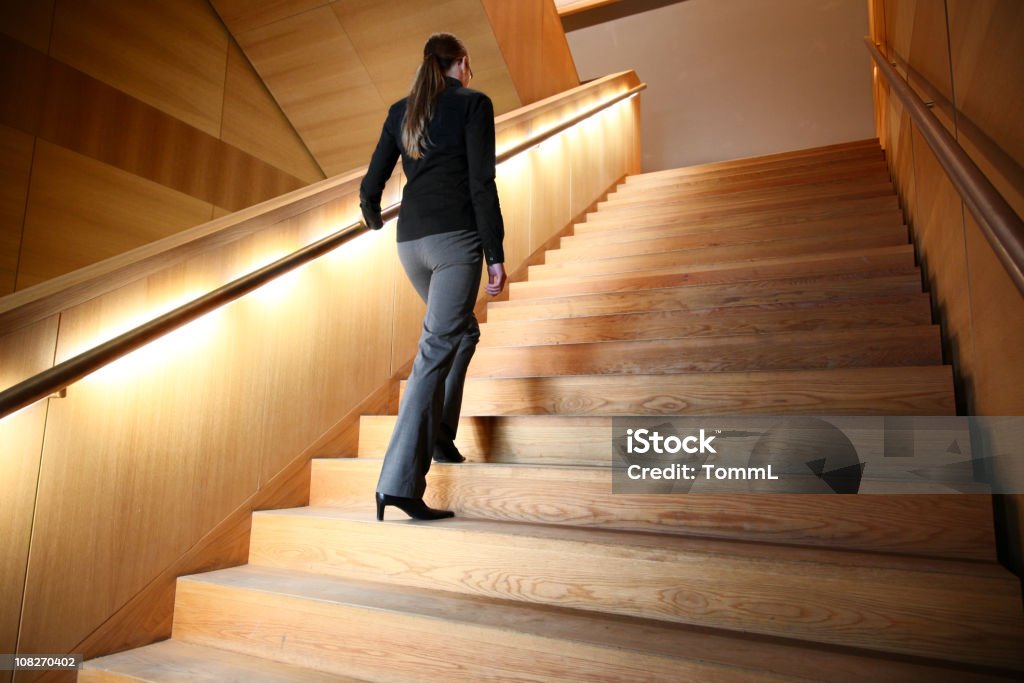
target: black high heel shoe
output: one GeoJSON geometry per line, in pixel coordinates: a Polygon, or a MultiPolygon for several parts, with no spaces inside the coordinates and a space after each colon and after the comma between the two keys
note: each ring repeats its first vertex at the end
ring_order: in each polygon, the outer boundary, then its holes
{"type": "Polygon", "coordinates": [[[445,463],[460,463],[465,461],[466,459],[460,452],[452,439],[443,434],[438,437],[435,446],[433,456],[434,462],[445,463]]]}
{"type": "Polygon", "coordinates": [[[382,521],[385,506],[391,505],[399,508],[413,519],[418,520],[433,520],[454,517],[454,513],[449,510],[434,509],[426,505],[422,499],[417,499],[393,496],[376,492],[376,506],[377,520],[382,521]]]}

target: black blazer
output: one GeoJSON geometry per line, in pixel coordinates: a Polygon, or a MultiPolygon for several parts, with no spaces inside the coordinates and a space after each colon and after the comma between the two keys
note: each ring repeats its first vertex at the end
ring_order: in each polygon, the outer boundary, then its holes
{"type": "Polygon", "coordinates": [[[381,135],[360,188],[361,207],[370,227],[379,228],[380,202],[385,184],[401,155],[406,179],[397,229],[398,241],[408,241],[428,235],[460,230],[476,230],[480,235],[487,264],[504,263],[503,246],[504,229],[495,182],[495,140],[493,104],[485,94],[462,86],[457,79],[446,77],[447,88],[439,95],[434,115],[428,126],[426,152],[418,161],[408,157],[401,145],[401,129],[408,99],[403,99],[390,107],[381,135]]]}

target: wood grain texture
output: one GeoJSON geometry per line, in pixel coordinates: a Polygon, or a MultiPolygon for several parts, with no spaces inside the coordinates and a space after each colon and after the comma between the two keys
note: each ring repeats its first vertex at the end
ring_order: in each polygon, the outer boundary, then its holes
{"type": "Polygon", "coordinates": [[[528,320],[626,313],[647,309],[657,311],[698,309],[739,306],[772,306],[789,303],[829,301],[864,296],[876,296],[888,294],[918,294],[921,290],[920,276],[915,274],[841,277],[820,276],[773,280],[743,287],[732,284],[714,284],[695,287],[674,287],[662,289],[579,295],[498,302],[491,305],[488,320],[528,320]]]}
{"type": "Polygon", "coordinates": [[[872,415],[950,415],[955,413],[949,365],[894,368],[850,368],[825,371],[801,370],[614,377],[592,376],[504,379],[471,378],[466,381],[462,414],[469,416],[554,414],[563,415],[704,415],[727,414],[872,415]]]}
{"type": "Polygon", "coordinates": [[[638,340],[661,340],[704,337],[713,338],[729,335],[758,335],[806,330],[832,330],[929,324],[931,320],[930,298],[924,293],[915,295],[864,297],[859,299],[783,304],[772,306],[740,306],[704,309],[652,311],[534,320],[525,325],[520,321],[490,321],[481,325],[481,338],[478,349],[523,345],[560,344],[638,340]]]}
{"type": "MultiPolygon", "coordinates": [[[[0,470],[3,474],[6,491],[0,498],[0,535],[5,541],[5,549],[0,558],[0,650],[6,653],[16,653],[21,612],[23,605],[26,569],[28,562],[41,456],[41,445],[45,427],[49,401],[42,401],[0,421],[0,470]]],[[[54,317],[0,338],[0,387],[6,388],[51,366],[56,343],[58,320],[54,317]]],[[[0,680],[11,681],[11,672],[0,672],[0,680]]]]}
{"type": "Polygon", "coordinates": [[[21,289],[129,250],[209,220],[212,208],[209,204],[51,144],[39,141],[36,146],[33,169],[36,181],[32,184],[28,199],[17,287],[21,289]],[[102,205],[95,202],[95,197],[105,197],[102,205]]]}
{"type": "Polygon", "coordinates": [[[370,679],[396,677],[402,680],[486,680],[513,677],[525,669],[533,680],[577,681],[582,677],[612,681],[664,681],[697,680],[729,683],[798,680],[828,669],[836,683],[854,683],[867,677],[876,681],[936,680],[952,670],[966,683],[997,680],[997,675],[940,664],[873,659],[853,650],[826,649],[741,634],[726,635],[685,626],[496,600],[480,595],[446,593],[313,576],[298,579],[279,571],[249,567],[183,580],[179,591],[189,606],[179,611],[182,637],[257,656],[266,653],[265,641],[284,642],[279,658],[333,671],[341,660],[347,663],[346,671],[370,679]],[[402,652],[410,642],[421,644],[428,656],[409,659],[379,656],[379,651],[402,652]],[[320,646],[315,638],[281,638],[289,633],[337,633],[330,648],[320,646]],[[247,636],[230,627],[234,621],[255,626],[247,636]],[[438,617],[445,621],[445,630],[437,629],[438,617]],[[463,656],[468,650],[480,655],[468,659],[463,656]],[[453,656],[436,656],[451,651],[453,656]]]}
{"type": "Polygon", "coordinates": [[[32,165],[34,141],[32,136],[6,126],[0,126],[0,296],[14,292],[20,255],[27,196],[32,165]]]}
{"type": "Polygon", "coordinates": [[[839,253],[881,247],[907,245],[907,229],[899,227],[864,228],[846,233],[818,235],[808,238],[764,240],[751,244],[716,246],[714,236],[709,235],[703,240],[713,244],[699,248],[693,245],[697,240],[684,238],[673,243],[671,238],[659,240],[645,240],[649,244],[617,243],[619,254],[603,258],[585,248],[576,250],[576,260],[534,266],[530,272],[531,279],[538,280],[576,276],[586,277],[676,267],[731,263],[758,260],[793,257],[809,253],[823,254],[831,252],[839,253]],[[683,248],[671,249],[678,245],[683,248]],[[592,260],[582,260],[589,256],[592,260]]]}
{"type": "MultiPolygon", "coordinates": [[[[238,210],[301,187],[303,181],[246,152],[79,71],[54,60],[49,60],[45,104],[39,119],[38,136],[47,141],[199,199],[234,210],[238,210]],[[161,146],[158,152],[153,148],[156,140],[161,146]]],[[[266,137],[273,139],[272,126],[266,137]]],[[[252,113],[257,118],[264,113],[252,113]]]]}
{"type": "Polygon", "coordinates": [[[78,682],[111,683],[122,681],[146,681],[154,683],[170,683],[180,681],[195,681],[199,683],[223,683],[227,681],[257,680],[271,683],[360,683],[355,679],[279,663],[268,659],[191,644],[171,639],[142,648],[88,661],[78,675],[78,682]]]}
{"type": "Polygon", "coordinates": [[[306,183],[322,180],[325,176],[320,168],[235,41],[231,40],[229,44],[221,140],[271,164],[306,183]]]}
{"type": "Polygon", "coordinates": [[[275,656],[282,660],[334,673],[356,674],[363,679],[480,681],[513,678],[526,670],[534,680],[571,682],[583,677],[625,682],[630,680],[675,681],[684,676],[734,683],[766,680],[722,657],[710,664],[707,657],[688,659],[678,644],[689,635],[669,628],[595,616],[594,620],[562,610],[532,608],[478,596],[433,594],[429,592],[314,576],[299,582],[279,571],[249,567],[231,572],[181,581],[182,606],[177,617],[179,638],[257,656],[265,653],[264,639],[284,643],[275,656]],[[380,652],[400,652],[414,642],[430,653],[425,657],[382,657],[380,652]],[[317,633],[334,633],[337,639],[329,648],[318,643],[317,633]],[[235,622],[252,625],[242,634],[229,625],[235,622]],[[622,642],[628,643],[629,657],[623,657],[622,642]],[[438,630],[438,618],[445,620],[446,629],[438,630]],[[469,650],[481,656],[463,657],[469,650]],[[618,642],[607,636],[614,632],[618,642]]]}
{"type": "Polygon", "coordinates": [[[683,265],[646,271],[642,274],[629,272],[579,278],[571,276],[510,284],[510,300],[622,291],[636,292],[646,290],[685,286],[697,286],[729,282],[760,281],[805,276],[879,273],[897,273],[910,271],[914,266],[914,255],[911,245],[846,251],[830,254],[805,254],[798,257],[769,258],[735,263],[724,262],[701,265],[683,265]]]}
{"type": "Polygon", "coordinates": [[[377,523],[364,515],[348,514],[325,507],[255,514],[249,564],[415,587],[456,591],[528,602],[801,638],[806,640],[1012,667],[1022,666],[1019,644],[1024,635],[1017,605],[1021,593],[1016,581],[992,565],[985,568],[949,561],[843,556],[789,546],[751,548],[746,544],[554,526],[525,525],[457,518],[439,524],[377,523]],[[409,548],[416,548],[416,562],[409,562],[409,548]],[[935,620],[948,624],[939,631],[935,620]]]}
{"type": "Polygon", "coordinates": [[[719,229],[709,226],[703,229],[691,224],[668,225],[632,230],[595,232],[589,235],[570,235],[560,241],[559,248],[546,254],[545,263],[550,264],[697,248],[709,248],[802,239],[823,240],[830,236],[834,239],[861,232],[899,232],[904,244],[907,242],[907,230],[898,211],[893,210],[819,222],[814,221],[778,226],[748,226],[719,229]]]}
{"type": "MultiPolygon", "coordinates": [[[[429,505],[453,510],[461,517],[680,534],[740,540],[843,548],[866,551],[993,561],[991,503],[989,496],[818,496],[812,500],[798,494],[744,496],[709,494],[637,495],[611,492],[610,458],[607,449],[610,431],[593,452],[593,466],[494,464],[433,465],[428,476],[429,505]],[[808,505],[817,509],[814,518],[807,517],[808,505]]],[[[315,459],[312,464],[310,505],[369,511],[367,492],[374,487],[382,461],[358,457],[354,459],[315,459]]]]}
{"type": "Polygon", "coordinates": [[[86,0],[82,2],[60,3],[56,6],[50,56],[86,73],[215,137],[220,135],[228,32],[209,4],[198,0],[156,0],[142,4],[107,3],[100,0],[86,0]]]}
{"type": "MultiPolygon", "coordinates": [[[[413,77],[422,60],[423,46],[429,36],[442,29],[458,36],[470,54],[474,72],[473,87],[487,93],[492,99],[496,114],[508,112],[526,103],[517,95],[513,79],[483,5],[479,0],[442,0],[428,5],[416,0],[396,0],[386,3],[378,3],[371,0],[348,0],[332,3],[331,7],[341,23],[386,105],[407,95],[413,77]]],[[[524,35],[522,40],[531,40],[532,36],[524,35]]]]}
{"type": "Polygon", "coordinates": [[[601,342],[511,347],[486,347],[478,350],[467,375],[471,377],[550,377],[566,375],[614,375],[816,368],[921,366],[942,363],[941,342],[938,326],[891,328],[883,337],[874,329],[827,332],[823,331],[642,341],[601,342]]]}
{"type": "Polygon", "coordinates": [[[35,2],[7,2],[0,4],[0,32],[43,53],[47,53],[49,49],[54,7],[56,0],[39,0],[35,2]]]}
{"type": "Polygon", "coordinates": [[[364,166],[379,135],[387,104],[378,92],[342,26],[329,6],[324,5],[296,15],[236,34],[236,40],[324,172],[330,176],[364,166]]]}

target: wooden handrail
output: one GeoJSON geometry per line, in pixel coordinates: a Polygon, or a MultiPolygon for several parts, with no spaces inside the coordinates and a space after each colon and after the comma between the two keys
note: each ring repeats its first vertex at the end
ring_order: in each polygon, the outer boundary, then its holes
{"type": "Polygon", "coordinates": [[[880,72],[893,92],[902,103],[977,222],[989,243],[1020,292],[1024,294],[1024,222],[922,100],[899,75],[879,48],[868,36],[864,41],[880,72]]]}
{"type": "MultiPolygon", "coordinates": [[[[53,394],[123,356],[180,327],[262,286],[275,278],[315,260],[368,230],[364,222],[360,220],[254,271],[229,282],[224,285],[116,337],[54,366],[0,392],[0,419],[53,394]]],[[[642,83],[593,106],[579,114],[548,129],[530,136],[522,142],[496,154],[496,162],[501,163],[529,149],[646,88],[646,84],[642,83]]],[[[386,208],[381,215],[386,222],[399,214],[400,202],[386,208]]]]}

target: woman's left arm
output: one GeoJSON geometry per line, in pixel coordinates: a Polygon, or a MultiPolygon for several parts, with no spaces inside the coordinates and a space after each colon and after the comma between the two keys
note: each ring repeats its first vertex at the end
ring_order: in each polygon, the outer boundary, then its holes
{"type": "Polygon", "coordinates": [[[468,162],[469,184],[472,206],[488,266],[504,263],[503,243],[504,229],[495,180],[495,135],[493,106],[489,97],[481,93],[476,93],[471,104],[465,133],[468,162]]]}

